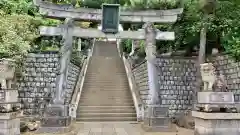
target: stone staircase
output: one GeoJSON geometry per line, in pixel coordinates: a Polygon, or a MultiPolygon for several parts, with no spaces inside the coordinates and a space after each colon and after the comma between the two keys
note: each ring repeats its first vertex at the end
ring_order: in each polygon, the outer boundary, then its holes
{"type": "Polygon", "coordinates": [[[126,121],[137,122],[136,114],[133,101],[132,96],[130,92],[126,73],[124,67],[122,59],[119,57],[117,49],[116,44],[102,41],[97,41],[94,48],[93,55],[90,60],[85,78],[85,80],[77,112],[77,121],[87,122],[94,121],[99,121],[97,122],[106,121],[126,121]]]}

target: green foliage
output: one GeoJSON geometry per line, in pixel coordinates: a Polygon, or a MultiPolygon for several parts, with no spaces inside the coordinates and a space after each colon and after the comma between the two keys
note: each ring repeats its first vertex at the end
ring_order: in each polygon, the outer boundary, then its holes
{"type": "Polygon", "coordinates": [[[121,40],[121,43],[120,44],[122,48],[123,52],[130,53],[132,48],[132,40],[130,39],[125,39],[121,40]]]}
{"type": "Polygon", "coordinates": [[[76,65],[80,67],[81,67],[83,63],[86,58],[86,54],[85,56],[82,52],[79,52],[75,50],[74,49],[71,55],[71,62],[76,65]]]}
{"type": "MultiPolygon", "coordinates": [[[[202,1],[207,2],[204,0],[184,0],[184,11],[175,24],[157,24],[154,26],[163,31],[175,31],[176,41],[158,41],[157,44],[158,52],[161,53],[163,52],[189,48],[199,45],[199,36],[200,30],[204,23],[208,23],[208,39],[214,40],[218,44],[222,46],[228,54],[239,59],[240,57],[240,0],[217,0],[215,12],[207,18],[209,20],[202,20],[203,16],[202,9],[202,1]]],[[[35,40],[39,39],[38,30],[38,26],[42,25],[49,26],[54,26],[61,23],[61,21],[43,18],[39,15],[38,10],[33,4],[31,0],[0,0],[0,57],[20,57],[27,53],[30,50],[58,50],[60,45],[54,45],[54,43],[48,43],[35,40]]],[[[118,0],[124,9],[131,10],[156,9],[170,9],[179,7],[179,0],[118,0]]],[[[76,4],[77,7],[101,8],[102,3],[115,3],[115,0],[78,0],[74,1],[70,0],[47,0],[54,3],[63,4],[76,4]]],[[[131,40],[123,40],[121,44],[125,52],[131,52],[131,40]]],[[[128,26],[135,30],[141,27],[141,25],[137,24],[128,26]]],[[[144,53],[144,49],[140,49],[139,51],[144,53]]],[[[144,43],[142,40],[141,43],[144,47],[144,43]]],[[[89,27],[89,24],[85,25],[89,27]]],[[[206,47],[210,49],[210,46],[206,47]]]]}
{"type": "Polygon", "coordinates": [[[197,45],[199,41],[199,35],[202,24],[203,23],[201,17],[202,19],[202,14],[199,10],[198,4],[198,0],[186,0],[184,4],[185,4],[185,8],[183,14],[182,14],[180,19],[173,25],[168,26],[167,30],[172,29],[176,34],[176,39],[174,44],[170,45],[173,50],[177,50],[181,48],[185,48],[187,46],[197,45]]]}
{"type": "Polygon", "coordinates": [[[216,23],[212,24],[212,27],[216,29],[214,30],[218,33],[221,33],[221,43],[225,49],[228,54],[234,57],[239,60],[240,60],[240,17],[240,2],[236,0],[226,1],[228,0],[221,0],[218,5],[216,15],[216,23]]]}
{"type": "Polygon", "coordinates": [[[50,19],[45,19],[40,16],[36,7],[33,5],[32,0],[1,0],[0,3],[0,57],[11,57],[14,59],[18,59],[26,54],[27,54],[28,51],[34,47],[36,47],[35,43],[35,39],[39,37],[38,32],[38,26],[43,25],[55,25],[60,23],[60,21],[58,21],[50,19]]]}
{"type": "MultiPolygon", "coordinates": [[[[203,25],[207,23],[208,27],[207,39],[214,42],[213,46],[219,48],[224,47],[225,51],[230,55],[240,60],[240,16],[240,1],[234,0],[218,0],[216,4],[216,8],[214,12],[208,16],[208,20],[203,20],[203,15],[201,7],[201,3],[197,0],[185,0],[185,6],[183,14],[181,15],[179,19],[175,24],[171,25],[156,25],[161,30],[165,30],[174,31],[176,38],[175,42],[157,41],[159,52],[164,52],[160,50],[175,50],[192,48],[199,45],[199,36],[200,30],[203,25]]],[[[211,51],[211,47],[210,42],[207,42],[207,50],[211,51]]]]}
{"type": "Polygon", "coordinates": [[[127,6],[128,9],[136,10],[151,9],[168,9],[177,8],[178,6],[178,0],[128,0],[131,2],[128,2],[126,6],[127,6]]]}
{"type": "Polygon", "coordinates": [[[2,56],[9,57],[19,57],[22,55],[26,54],[29,49],[31,48],[30,44],[37,36],[37,30],[33,24],[32,26],[32,22],[34,22],[34,18],[30,17],[31,16],[12,14],[4,14],[3,11],[0,17],[0,53],[2,56]]]}

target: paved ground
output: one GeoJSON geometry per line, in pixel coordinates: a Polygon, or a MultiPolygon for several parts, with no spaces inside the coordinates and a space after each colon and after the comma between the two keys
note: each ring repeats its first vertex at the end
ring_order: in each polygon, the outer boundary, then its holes
{"type": "MultiPolygon", "coordinates": [[[[154,132],[156,133],[148,132],[144,132],[141,128],[140,124],[119,123],[77,123],[75,126],[75,130],[70,133],[60,134],[57,135],[194,135],[192,130],[189,130],[180,128],[179,127],[177,132],[154,132]]],[[[23,135],[53,135],[51,134],[41,134],[27,133],[23,135]]]]}
{"type": "Polygon", "coordinates": [[[189,131],[185,130],[185,133],[177,134],[177,132],[154,133],[147,133],[143,131],[140,124],[136,124],[120,123],[84,123],[86,124],[81,124],[80,126],[82,130],[79,131],[77,135],[177,135],[193,135],[193,133],[191,134],[192,131],[189,131]],[[186,133],[189,132],[188,134],[186,133]]]}

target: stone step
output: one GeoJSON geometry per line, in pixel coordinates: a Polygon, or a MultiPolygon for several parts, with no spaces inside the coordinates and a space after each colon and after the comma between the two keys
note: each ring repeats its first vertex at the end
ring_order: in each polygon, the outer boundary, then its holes
{"type": "Polygon", "coordinates": [[[90,61],[87,71],[84,84],[83,89],[78,107],[77,114],[77,120],[85,122],[104,121],[132,121],[136,122],[136,114],[132,97],[129,87],[128,81],[122,59],[118,55],[118,53],[116,45],[112,45],[107,43],[101,42],[100,44],[96,43],[93,54],[90,61]]]}
{"type": "MultiPolygon", "coordinates": [[[[104,93],[104,95],[102,94],[97,94],[99,95],[95,94],[87,94],[81,95],[81,98],[96,99],[112,99],[110,98],[119,99],[132,99],[132,96],[130,95],[118,95],[120,94],[108,95],[108,96],[107,98],[106,96],[107,94],[104,93]]],[[[80,100],[81,102],[81,99],[80,100]]]]}
{"type": "Polygon", "coordinates": [[[78,103],[82,104],[80,103],[91,104],[93,103],[104,104],[112,103],[115,104],[113,103],[122,104],[120,103],[125,104],[130,104],[131,102],[131,105],[133,101],[131,99],[125,100],[118,100],[104,99],[95,99],[97,100],[93,99],[91,100],[87,99],[85,100],[83,99],[78,103]]]}
{"type": "Polygon", "coordinates": [[[125,87],[119,88],[111,86],[107,86],[109,87],[105,86],[105,87],[100,85],[96,86],[91,86],[87,85],[89,86],[84,85],[82,93],[90,92],[105,93],[121,93],[130,94],[131,96],[130,91],[128,87],[123,88],[125,87]]]}
{"type": "Polygon", "coordinates": [[[116,88],[112,89],[104,89],[97,87],[99,88],[95,87],[91,87],[93,88],[91,90],[89,86],[85,86],[84,88],[83,86],[83,91],[81,92],[89,91],[93,92],[92,91],[107,92],[126,92],[130,93],[130,90],[128,89],[121,89],[123,88],[119,89],[114,89],[116,88]]]}
{"type": "Polygon", "coordinates": [[[90,79],[91,80],[100,80],[107,81],[111,80],[111,81],[115,80],[120,81],[118,80],[127,81],[126,78],[128,76],[124,75],[119,75],[115,76],[114,73],[103,74],[101,75],[98,73],[94,74],[96,75],[89,75],[85,77],[86,80],[90,79]]]}
{"type": "Polygon", "coordinates": [[[112,99],[110,98],[114,99],[118,98],[119,99],[132,99],[132,96],[128,95],[124,94],[126,95],[120,94],[115,94],[101,93],[97,94],[87,93],[89,94],[84,94],[80,97],[86,99],[102,99],[100,100],[107,99],[112,99]],[[105,97],[104,96],[104,95],[108,95],[109,98],[105,97]]]}
{"type": "Polygon", "coordinates": [[[120,94],[118,95],[125,96],[132,96],[130,92],[130,90],[129,92],[126,88],[124,89],[118,89],[115,91],[114,92],[114,88],[107,88],[101,89],[103,88],[96,88],[98,87],[94,88],[85,88],[87,87],[83,88],[84,93],[83,91],[82,94],[97,94],[95,95],[99,94],[105,98],[110,95],[113,95],[120,94]],[[109,95],[105,95],[108,94],[109,94],[109,95]]]}
{"type": "Polygon", "coordinates": [[[89,88],[90,87],[85,87],[83,92],[82,90],[82,93],[108,93],[112,94],[110,93],[116,94],[114,93],[118,94],[122,94],[120,93],[127,94],[131,94],[129,90],[127,88],[123,89],[120,89],[120,88],[116,90],[117,89],[109,88],[100,88],[102,87],[98,88],[100,87],[96,88],[98,87],[93,88],[95,87],[89,88]]]}
{"type": "Polygon", "coordinates": [[[132,97],[126,97],[112,96],[108,98],[99,98],[99,96],[89,96],[86,95],[82,96],[79,102],[79,103],[83,101],[86,101],[93,100],[89,102],[95,101],[94,102],[96,101],[93,99],[97,99],[95,100],[97,101],[101,100],[105,102],[106,101],[110,102],[113,101],[117,102],[124,101],[122,102],[127,101],[133,100],[132,99],[132,97]]]}
{"type": "Polygon", "coordinates": [[[126,107],[122,108],[124,107],[112,108],[93,108],[89,107],[91,108],[84,107],[86,108],[82,108],[80,105],[79,110],[76,111],[79,113],[132,113],[134,112],[135,114],[135,108],[130,106],[128,108],[126,107]]]}
{"type": "Polygon", "coordinates": [[[82,93],[97,93],[101,94],[102,93],[107,94],[105,93],[116,94],[121,94],[121,93],[125,95],[129,95],[129,94],[131,95],[130,91],[126,88],[119,88],[117,89],[113,87],[109,87],[101,88],[101,86],[97,86],[99,87],[83,87],[83,89],[82,93]]]}
{"type": "Polygon", "coordinates": [[[113,90],[117,88],[119,88],[117,90],[125,89],[129,89],[129,85],[127,84],[118,84],[113,82],[103,83],[99,83],[96,82],[92,83],[84,83],[84,87],[87,88],[100,88],[104,89],[105,88],[109,88],[107,89],[112,88],[113,90]]]}
{"type": "Polygon", "coordinates": [[[79,117],[75,119],[78,121],[89,122],[103,122],[114,121],[118,122],[116,121],[128,121],[135,122],[137,121],[136,117],[89,117],[85,118],[87,117],[81,117],[83,118],[79,117]]]}
{"type": "Polygon", "coordinates": [[[94,110],[98,109],[99,110],[104,109],[104,110],[119,109],[129,109],[129,108],[133,109],[136,107],[132,106],[80,106],[80,109],[94,110]]]}
{"type": "Polygon", "coordinates": [[[103,84],[101,85],[102,84],[96,85],[90,85],[92,86],[85,84],[84,83],[83,90],[89,91],[87,90],[100,91],[104,91],[102,92],[107,91],[114,91],[119,92],[117,91],[121,92],[120,91],[124,92],[127,91],[125,92],[129,91],[129,87],[127,86],[118,86],[120,87],[114,86],[104,86],[103,84]]]}
{"type": "Polygon", "coordinates": [[[107,85],[105,86],[112,86],[112,87],[117,85],[117,86],[121,87],[125,87],[124,88],[129,86],[127,82],[126,81],[122,81],[118,80],[120,81],[109,80],[105,81],[106,80],[94,80],[96,81],[90,80],[86,80],[84,83],[85,85],[89,87],[98,85],[102,84],[106,84],[103,86],[107,85]]]}
{"type": "Polygon", "coordinates": [[[84,98],[90,99],[90,97],[99,97],[96,99],[116,99],[114,98],[123,99],[129,99],[129,98],[131,99],[132,97],[130,93],[128,94],[127,92],[126,94],[122,93],[114,93],[104,92],[106,93],[102,92],[103,93],[98,92],[94,93],[95,92],[84,92],[86,93],[82,93],[82,97],[84,98]],[[108,97],[107,97],[103,95],[108,95],[108,97]],[[88,97],[89,95],[89,98],[88,97]]]}
{"type": "Polygon", "coordinates": [[[122,79],[126,78],[126,74],[125,73],[121,73],[117,74],[114,72],[102,73],[95,72],[91,73],[87,73],[86,75],[86,79],[122,79]],[[105,77],[106,78],[101,78],[101,77],[105,77]]]}
{"type": "Polygon", "coordinates": [[[88,118],[103,117],[136,117],[136,113],[132,112],[133,113],[98,113],[100,112],[92,113],[89,112],[85,113],[79,113],[78,112],[77,117],[84,118],[88,118]]]}
{"type": "Polygon", "coordinates": [[[98,102],[81,102],[81,100],[79,104],[80,108],[82,106],[134,106],[134,103],[132,102],[123,103],[121,102],[110,102],[106,103],[102,102],[104,103],[98,102]]]}
{"type": "Polygon", "coordinates": [[[89,78],[86,77],[85,80],[86,78],[85,82],[90,83],[94,82],[92,81],[99,83],[99,82],[104,83],[112,82],[119,83],[127,83],[128,81],[127,79],[126,81],[126,76],[118,77],[117,78],[110,76],[112,75],[106,76],[102,76],[98,75],[100,76],[93,78],[95,77],[89,78]]]}
{"type": "Polygon", "coordinates": [[[107,71],[112,72],[116,72],[118,74],[126,73],[125,72],[124,68],[125,69],[121,64],[110,63],[112,64],[110,65],[108,65],[102,61],[101,62],[97,64],[93,64],[89,65],[88,70],[87,68],[88,73],[107,73],[107,71]],[[104,64],[104,66],[99,66],[100,64],[104,64]],[[113,70],[108,70],[111,69],[113,70]],[[89,72],[90,71],[92,72],[89,72]]]}

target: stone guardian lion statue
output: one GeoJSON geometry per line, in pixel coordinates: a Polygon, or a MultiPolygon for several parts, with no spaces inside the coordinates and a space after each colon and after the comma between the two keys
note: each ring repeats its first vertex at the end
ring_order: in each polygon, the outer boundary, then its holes
{"type": "Polygon", "coordinates": [[[212,63],[203,63],[205,64],[200,64],[200,70],[202,78],[202,80],[204,84],[203,92],[204,91],[213,91],[213,86],[216,81],[216,75],[215,68],[212,63]]]}

